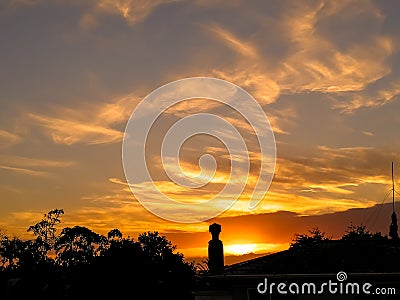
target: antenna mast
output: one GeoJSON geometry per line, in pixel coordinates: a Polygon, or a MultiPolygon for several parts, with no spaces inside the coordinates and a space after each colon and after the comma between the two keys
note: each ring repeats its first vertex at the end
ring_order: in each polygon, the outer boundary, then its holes
{"type": "Polygon", "coordinates": [[[394,163],[392,160],[392,206],[393,210],[391,218],[391,223],[389,229],[389,236],[390,236],[392,240],[398,240],[399,238],[398,234],[398,230],[397,217],[395,211],[395,205],[394,207],[395,202],[395,198],[394,179],[394,163]]]}
{"type": "Polygon", "coordinates": [[[392,202],[393,214],[395,211],[395,195],[394,180],[394,163],[392,160],[392,202]]]}

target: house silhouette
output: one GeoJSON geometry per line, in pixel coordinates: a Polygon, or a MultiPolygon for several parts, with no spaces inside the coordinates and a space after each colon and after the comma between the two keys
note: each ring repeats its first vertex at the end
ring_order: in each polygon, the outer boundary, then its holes
{"type": "Polygon", "coordinates": [[[366,239],[322,240],[302,245],[296,245],[287,250],[226,266],[217,272],[213,269],[199,278],[193,292],[194,300],[217,300],[296,299],[300,300],[333,299],[353,300],[370,299],[384,300],[389,299],[400,299],[400,243],[396,240],[392,240],[385,238],[366,239]],[[328,288],[329,281],[333,285],[337,285],[337,293],[332,293],[328,288]],[[286,287],[286,292],[282,294],[276,289],[279,284],[286,287]],[[264,289],[267,282],[273,286],[264,293],[259,293],[264,289]],[[364,293],[362,289],[363,284],[370,284],[369,289],[364,293]],[[292,283],[293,291],[287,290],[292,283]],[[305,290],[301,291],[303,285],[307,286],[305,290]],[[340,294],[340,286],[342,286],[342,291],[340,294]],[[295,289],[299,286],[299,292],[295,289]],[[376,294],[381,291],[385,293],[376,294]]]}

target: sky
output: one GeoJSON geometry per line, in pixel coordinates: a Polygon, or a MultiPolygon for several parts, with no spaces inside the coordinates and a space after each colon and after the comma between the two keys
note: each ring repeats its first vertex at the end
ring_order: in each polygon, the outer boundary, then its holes
{"type": "MultiPolygon", "coordinates": [[[[269,252],[287,248],[294,233],[318,226],[334,237],[340,236],[351,222],[362,223],[372,230],[388,231],[390,214],[391,162],[395,163],[395,185],[400,192],[400,65],[400,3],[396,1],[273,1],[165,0],[0,0],[0,228],[11,235],[30,238],[27,228],[42,218],[43,214],[55,208],[65,209],[62,226],[82,225],[103,234],[117,227],[127,236],[136,237],[139,233],[157,230],[171,239],[186,256],[206,256],[209,225],[214,222],[222,224],[221,236],[227,253],[269,252]],[[133,195],[125,177],[122,159],[122,143],[128,120],[143,98],[164,84],[190,77],[211,77],[228,81],[244,89],[259,103],[271,124],[276,145],[276,165],[269,190],[255,210],[249,210],[248,205],[260,165],[259,147],[254,133],[241,115],[209,99],[194,99],[183,102],[164,112],[156,122],[148,146],[151,175],[158,188],[175,199],[189,203],[206,200],[220,191],[226,182],[232,163],[223,143],[209,136],[201,135],[188,139],[182,147],[181,167],[189,174],[199,174],[199,157],[204,153],[213,155],[218,167],[213,180],[201,189],[182,188],[169,181],[160,162],[160,146],[167,129],[180,119],[200,112],[220,115],[238,129],[247,145],[251,163],[249,172],[238,176],[237,181],[245,182],[246,187],[235,204],[214,219],[184,224],[165,220],[145,209],[133,195]]],[[[148,182],[136,183],[136,188],[146,190],[148,182]]]]}

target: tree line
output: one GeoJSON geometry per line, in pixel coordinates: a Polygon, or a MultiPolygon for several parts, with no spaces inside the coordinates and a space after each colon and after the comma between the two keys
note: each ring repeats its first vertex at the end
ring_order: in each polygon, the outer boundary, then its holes
{"type": "Polygon", "coordinates": [[[366,243],[382,244],[389,243],[394,243],[398,244],[399,241],[398,238],[391,238],[386,235],[384,235],[380,232],[373,233],[368,230],[365,225],[355,225],[350,223],[342,237],[336,240],[331,237],[327,236],[325,232],[321,231],[317,226],[309,230],[308,229],[308,233],[301,234],[297,233],[293,236],[290,246],[291,249],[296,249],[309,246],[317,246],[323,243],[328,243],[331,241],[345,245],[354,244],[358,244],[362,245],[366,243]]]}
{"type": "Polygon", "coordinates": [[[97,297],[131,295],[131,299],[140,298],[159,298],[190,299],[191,288],[195,273],[195,267],[193,263],[184,261],[184,255],[176,251],[176,246],[157,232],[145,232],[139,235],[137,239],[123,236],[122,232],[116,228],[108,232],[107,237],[82,226],[65,227],[58,234],[57,226],[61,221],[61,217],[65,212],[61,209],[55,209],[45,214],[41,220],[27,229],[35,238],[31,240],[22,240],[16,237],[10,238],[4,233],[0,233],[0,294],[9,298],[27,296],[74,298],[86,296],[91,297],[97,297]]]}

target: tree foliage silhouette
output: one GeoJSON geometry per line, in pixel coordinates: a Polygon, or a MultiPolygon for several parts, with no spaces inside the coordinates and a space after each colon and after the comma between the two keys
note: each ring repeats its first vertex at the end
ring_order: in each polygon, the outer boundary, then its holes
{"type": "Polygon", "coordinates": [[[116,228],[108,232],[107,236],[109,240],[112,239],[122,239],[122,237],[123,235],[119,229],[116,228]]]}
{"type": "Polygon", "coordinates": [[[79,226],[72,227],[74,228],[67,227],[62,230],[60,235],[55,244],[55,248],[57,255],[56,262],[67,267],[71,267],[92,262],[96,256],[98,256],[101,250],[101,247],[106,241],[105,237],[100,235],[85,227],[79,226]]]}
{"type": "Polygon", "coordinates": [[[384,235],[380,232],[371,233],[363,224],[355,226],[351,222],[347,229],[341,237],[335,239],[326,237],[324,233],[319,230],[309,230],[309,234],[295,234],[293,241],[287,255],[292,258],[296,258],[285,265],[285,272],[323,273],[330,272],[340,269],[355,273],[376,272],[399,272],[400,264],[395,258],[400,254],[400,244],[395,240],[389,239],[387,235],[384,235]]]}
{"type": "Polygon", "coordinates": [[[42,220],[34,225],[30,226],[27,231],[29,232],[32,231],[34,235],[41,239],[42,240],[48,242],[50,242],[55,239],[56,228],[55,226],[61,222],[60,217],[60,216],[64,214],[64,213],[63,209],[55,209],[45,214],[42,220]]]}
{"type": "MultiPolygon", "coordinates": [[[[365,225],[361,224],[357,226],[351,223],[350,224],[340,239],[336,240],[337,242],[346,243],[354,243],[361,244],[364,242],[388,242],[388,236],[383,236],[381,232],[372,233],[368,230],[367,230],[365,225]]],[[[290,248],[294,248],[305,247],[316,245],[320,245],[325,242],[334,241],[332,238],[326,236],[325,232],[323,232],[317,227],[307,231],[309,232],[305,234],[300,234],[296,233],[292,239],[292,244],[291,242],[290,248]]]]}
{"type": "Polygon", "coordinates": [[[40,263],[49,263],[53,261],[49,260],[48,253],[52,249],[57,238],[56,235],[56,225],[61,222],[60,216],[64,214],[63,209],[54,209],[45,214],[41,221],[40,221],[34,225],[32,225],[26,230],[29,232],[33,232],[34,236],[36,236],[36,240],[33,244],[31,241],[32,250],[35,249],[35,253],[38,257],[40,263]]]}
{"type": "Polygon", "coordinates": [[[331,239],[326,236],[325,232],[323,232],[317,227],[312,228],[314,229],[308,230],[308,233],[304,234],[300,234],[296,233],[293,238],[290,247],[293,248],[316,245],[320,244],[321,242],[330,240],[331,239]]]}
{"type": "Polygon", "coordinates": [[[61,217],[65,212],[61,209],[56,209],[45,214],[42,220],[28,228],[28,232],[32,232],[36,239],[26,241],[15,237],[10,239],[5,233],[0,232],[0,295],[8,295],[14,297],[40,297],[45,296],[62,298],[67,297],[77,298],[114,297],[121,297],[134,290],[137,298],[157,298],[170,296],[176,299],[186,299],[190,297],[190,289],[195,273],[193,263],[184,262],[183,254],[176,252],[176,246],[157,232],[146,232],[139,235],[137,240],[129,237],[125,238],[120,230],[116,228],[109,231],[106,237],[82,226],[64,227],[58,235],[56,226],[61,223],[61,217]],[[10,282],[14,284],[12,287],[8,286],[10,282]]]}
{"type": "Polygon", "coordinates": [[[380,232],[375,233],[371,233],[370,231],[366,229],[366,226],[362,224],[357,226],[356,226],[351,223],[348,227],[345,233],[341,238],[342,241],[355,243],[366,242],[368,242],[387,241],[387,237],[383,236],[380,232]]]}

